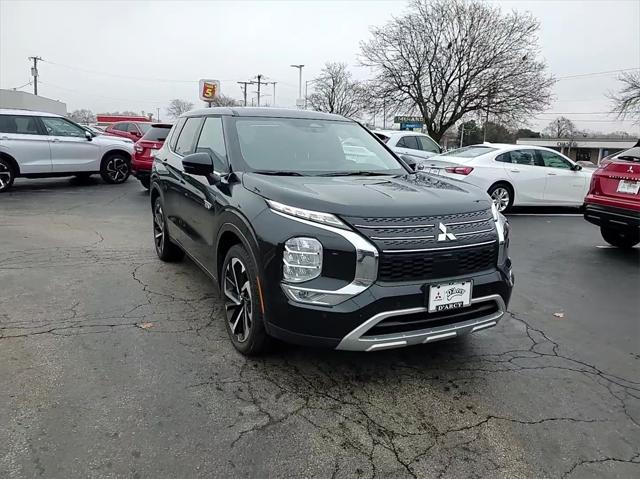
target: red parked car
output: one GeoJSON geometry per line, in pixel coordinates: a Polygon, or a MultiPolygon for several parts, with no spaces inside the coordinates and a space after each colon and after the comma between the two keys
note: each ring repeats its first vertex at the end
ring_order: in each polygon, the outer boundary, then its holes
{"type": "Polygon", "coordinates": [[[128,138],[135,142],[139,140],[149,129],[153,123],[146,122],[122,121],[111,124],[105,128],[105,132],[112,135],[128,138]]]}
{"type": "Polygon", "coordinates": [[[148,190],[150,186],[150,175],[155,151],[161,148],[172,126],[171,124],[159,123],[149,124],[149,128],[139,141],[134,145],[134,153],[131,164],[131,169],[132,173],[142,184],[148,190]]]}
{"type": "Polygon", "coordinates": [[[600,166],[593,174],[589,191],[585,198],[584,209],[584,216],[587,221],[600,226],[602,237],[611,245],[622,248],[631,248],[640,242],[640,145],[619,153],[600,166]]]}

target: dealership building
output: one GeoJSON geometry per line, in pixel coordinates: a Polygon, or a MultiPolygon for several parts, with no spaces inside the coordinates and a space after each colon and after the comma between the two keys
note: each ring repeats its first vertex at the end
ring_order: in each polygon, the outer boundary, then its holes
{"type": "Polygon", "coordinates": [[[62,102],[37,95],[21,91],[13,90],[0,89],[0,108],[13,109],[19,109],[52,113],[64,116],[67,116],[67,105],[62,102]]]}
{"type": "Polygon", "coordinates": [[[516,144],[546,147],[554,149],[567,156],[575,161],[590,161],[597,164],[601,158],[616,152],[631,148],[636,145],[638,139],[632,138],[619,139],[613,138],[574,138],[570,139],[564,138],[518,138],[516,144]]]}

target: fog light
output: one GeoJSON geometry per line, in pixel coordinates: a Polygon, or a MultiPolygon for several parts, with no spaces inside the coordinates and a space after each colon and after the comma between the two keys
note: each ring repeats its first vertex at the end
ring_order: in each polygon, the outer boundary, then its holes
{"type": "Polygon", "coordinates": [[[285,281],[295,283],[307,281],[319,276],[322,268],[322,245],[316,238],[298,237],[289,239],[285,243],[285,248],[283,256],[283,276],[285,281]]]}

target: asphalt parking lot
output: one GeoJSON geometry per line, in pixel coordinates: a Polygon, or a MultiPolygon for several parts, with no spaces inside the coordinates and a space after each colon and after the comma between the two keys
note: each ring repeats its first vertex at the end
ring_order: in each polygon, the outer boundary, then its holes
{"type": "Polygon", "coordinates": [[[11,478],[316,477],[505,477],[627,478],[640,476],[640,248],[625,252],[606,247],[597,229],[578,216],[520,215],[510,216],[516,285],[509,313],[498,326],[467,338],[420,347],[367,354],[288,347],[261,359],[246,359],[235,352],[227,337],[216,290],[193,263],[165,264],[155,258],[148,195],[133,178],[119,187],[57,178],[53,180],[18,180],[12,192],[0,196],[0,476],[11,478]]]}

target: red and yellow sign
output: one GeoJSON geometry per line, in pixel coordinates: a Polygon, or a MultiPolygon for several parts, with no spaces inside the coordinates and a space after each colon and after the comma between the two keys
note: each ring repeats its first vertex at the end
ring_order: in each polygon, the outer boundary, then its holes
{"type": "Polygon", "coordinates": [[[199,89],[200,93],[200,99],[206,102],[211,102],[218,95],[220,88],[220,82],[217,80],[206,80],[202,79],[199,83],[200,87],[199,89]]]}

